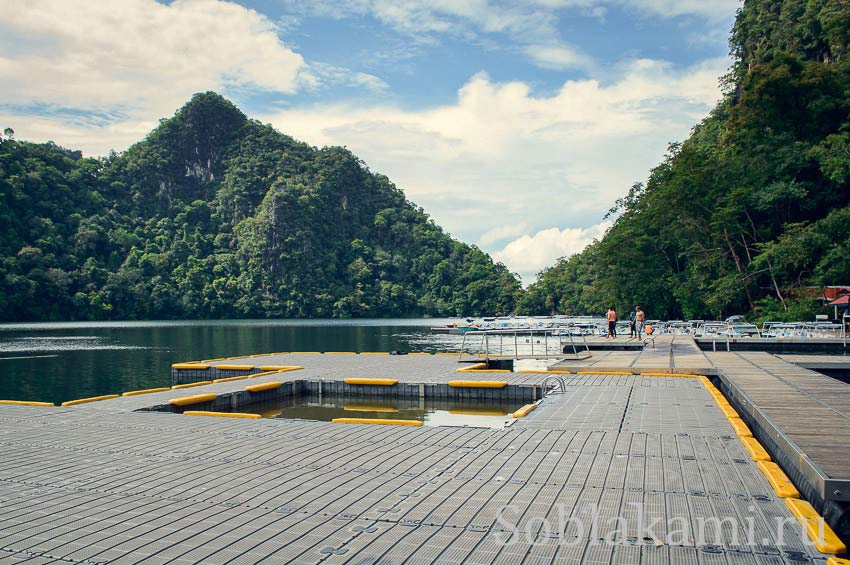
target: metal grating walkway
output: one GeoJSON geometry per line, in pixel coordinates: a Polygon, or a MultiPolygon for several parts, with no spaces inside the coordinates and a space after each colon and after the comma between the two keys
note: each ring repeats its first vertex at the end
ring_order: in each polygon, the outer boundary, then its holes
{"type": "MultiPolygon", "coordinates": [[[[566,376],[566,394],[548,396],[534,412],[504,430],[348,425],[288,420],[231,420],[128,411],[156,394],[65,408],[0,407],[0,562],[18,563],[76,562],[81,563],[284,563],[538,563],[825,563],[826,557],[813,548],[735,436],[726,419],[698,379],[615,375],[566,376]],[[700,521],[711,518],[736,518],[706,532],[711,543],[700,543],[700,521]],[[646,537],[644,525],[659,522],[652,532],[664,543],[646,537]],[[755,542],[748,544],[744,524],[751,524],[755,542]],[[777,518],[788,522],[779,530],[773,527],[777,518]]],[[[439,372],[424,368],[408,379],[448,380],[458,375],[431,358],[439,372]]],[[[544,375],[511,375],[509,379],[540,380],[544,375]]],[[[214,387],[245,386],[242,381],[214,387]]]]}

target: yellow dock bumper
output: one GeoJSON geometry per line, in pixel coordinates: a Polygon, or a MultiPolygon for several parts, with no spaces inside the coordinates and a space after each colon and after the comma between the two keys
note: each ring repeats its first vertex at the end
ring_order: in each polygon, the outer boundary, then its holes
{"type": "Polygon", "coordinates": [[[281,387],[283,383],[275,381],[263,383],[252,385],[246,386],[245,390],[249,392],[260,392],[277,389],[281,387]]]}
{"type": "Polygon", "coordinates": [[[86,398],[63,402],[60,406],[73,406],[81,404],[94,402],[111,399],[119,398],[119,395],[115,394],[110,395],[105,395],[94,397],[86,398]]]}
{"type": "Polygon", "coordinates": [[[352,385],[365,385],[388,386],[396,385],[398,383],[398,379],[384,378],[345,378],[344,383],[352,385]]]}
{"type": "Polygon", "coordinates": [[[351,424],[366,424],[389,425],[412,426],[423,426],[422,422],[414,420],[388,419],[349,418],[337,418],[332,419],[332,423],[351,424]]]}
{"type": "Polygon", "coordinates": [[[229,418],[254,419],[260,419],[261,415],[257,414],[243,413],[231,413],[207,411],[185,411],[182,415],[191,416],[218,417],[229,418]]]}
{"type": "Polygon", "coordinates": [[[195,395],[174,398],[169,400],[169,404],[176,406],[183,406],[213,401],[218,397],[215,393],[204,393],[195,395]]]}
{"type": "Polygon", "coordinates": [[[765,476],[778,497],[783,498],[799,498],[800,495],[796,488],[787,476],[776,463],[765,461],[758,461],[757,464],[759,468],[765,476]]]}
{"type": "Polygon", "coordinates": [[[462,380],[454,380],[447,383],[449,386],[457,388],[503,388],[509,384],[505,381],[484,381],[462,380]]]}
{"type": "Polygon", "coordinates": [[[141,390],[129,391],[122,393],[122,396],[133,396],[152,393],[159,392],[167,391],[172,390],[168,387],[162,387],[158,388],[145,389],[141,390]]]}

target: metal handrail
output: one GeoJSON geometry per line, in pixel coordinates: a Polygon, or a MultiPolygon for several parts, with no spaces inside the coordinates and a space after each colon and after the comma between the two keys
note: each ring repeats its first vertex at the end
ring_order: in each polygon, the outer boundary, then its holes
{"type": "MultiPolygon", "coordinates": [[[[558,385],[558,390],[557,394],[562,394],[566,393],[566,385],[565,380],[561,377],[557,375],[550,375],[545,378],[541,386],[544,390],[544,395],[547,388],[547,385],[550,380],[555,380],[558,385]]],[[[548,393],[553,394],[557,393],[553,390],[548,393]]]]}
{"type": "MultiPolygon", "coordinates": [[[[481,342],[479,346],[478,354],[482,354],[485,360],[489,360],[491,356],[490,338],[496,336],[513,336],[513,356],[518,359],[520,346],[518,338],[527,334],[531,357],[535,355],[535,338],[543,337],[543,351],[542,356],[550,357],[550,337],[558,337],[558,353],[551,356],[556,357],[565,353],[565,349],[571,348],[574,355],[578,356],[580,348],[589,353],[590,348],[585,335],[581,334],[582,342],[578,343],[570,331],[565,333],[565,328],[532,328],[519,330],[512,329],[504,330],[472,330],[464,333],[459,353],[461,357],[467,352],[466,339],[471,336],[481,336],[481,342]]],[[[499,350],[500,355],[504,353],[504,343],[500,338],[499,350]]]]}

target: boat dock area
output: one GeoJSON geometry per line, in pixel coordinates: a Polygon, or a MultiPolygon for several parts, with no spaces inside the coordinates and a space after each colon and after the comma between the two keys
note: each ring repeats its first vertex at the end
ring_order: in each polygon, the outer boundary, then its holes
{"type": "MultiPolygon", "coordinates": [[[[548,368],[514,372],[458,362],[458,355],[277,354],[184,364],[182,379],[192,386],[59,407],[0,405],[0,560],[4,563],[256,563],[543,563],[827,563],[837,546],[813,547],[774,476],[765,474],[763,460],[719,398],[719,388],[806,497],[843,489],[850,476],[846,398],[826,386],[832,379],[765,353],[703,353],[688,336],[659,336],[654,346],[635,351],[598,351],[589,359],[557,362],[548,368]],[[320,383],[331,390],[362,386],[389,395],[402,384],[432,395],[461,383],[499,383],[532,388],[540,398],[558,378],[564,384],[535,403],[536,408],[501,429],[338,424],[303,420],[199,417],[153,411],[184,395],[237,399],[251,385],[320,383]],[[820,488],[809,470],[795,474],[790,447],[827,477],[820,488]],[[365,379],[390,379],[395,384],[359,384],[365,379]],[[777,432],[788,441],[770,443],[777,432]]],[[[826,500],[808,499],[836,527],[846,523],[844,492],[826,500]]]]}

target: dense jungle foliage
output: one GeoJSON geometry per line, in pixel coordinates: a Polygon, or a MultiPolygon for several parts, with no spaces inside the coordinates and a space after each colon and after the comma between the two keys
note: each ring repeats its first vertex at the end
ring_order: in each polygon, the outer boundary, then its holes
{"type": "Polygon", "coordinates": [[[729,40],[734,63],[724,82],[724,98],[684,143],[671,145],[664,161],[651,171],[647,182],[637,184],[611,210],[617,221],[601,241],[545,270],[521,299],[520,310],[530,313],[602,313],[610,304],[624,309],[640,303],[652,318],[718,318],[730,314],[749,313],[753,319],[808,318],[818,306],[808,295],[807,287],[850,283],[850,2],[846,0],[746,0],[737,17],[729,40]]]}
{"type": "Polygon", "coordinates": [[[383,175],[373,174],[350,152],[337,146],[317,150],[250,119],[221,96],[210,92],[198,95],[141,141],[123,153],[96,160],[57,146],[16,141],[8,130],[0,143],[0,319],[6,321],[97,319],[276,317],[332,317],[488,314],[512,312],[520,289],[517,278],[477,248],[452,239],[383,175]]]}

